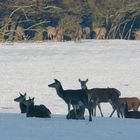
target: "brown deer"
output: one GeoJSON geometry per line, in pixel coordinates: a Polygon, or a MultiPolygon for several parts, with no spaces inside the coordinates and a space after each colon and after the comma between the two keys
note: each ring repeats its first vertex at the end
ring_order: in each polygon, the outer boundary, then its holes
{"type": "Polygon", "coordinates": [[[18,25],[16,28],[16,32],[18,36],[18,39],[21,40],[27,40],[27,38],[24,32],[25,32],[25,28],[22,26],[18,25]]]}
{"type": "Polygon", "coordinates": [[[140,40],[140,29],[136,31],[135,34],[135,38],[136,40],[140,40]]]}
{"type": "MultiPolygon", "coordinates": [[[[140,102],[139,98],[135,97],[120,97],[118,101],[118,106],[120,109],[121,110],[122,104],[127,103],[128,109],[129,110],[138,111],[139,105],[140,107],[140,102]]],[[[121,116],[123,117],[122,112],[122,110],[121,112],[121,116]]],[[[112,116],[114,112],[114,110],[111,115],[112,116]]]]}
{"type": "Polygon", "coordinates": [[[118,117],[120,117],[120,112],[118,106],[118,101],[119,97],[121,94],[122,93],[118,90],[114,88],[94,88],[92,89],[86,89],[86,92],[88,96],[88,101],[90,113],[90,120],[92,120],[91,115],[92,117],[92,110],[94,110],[94,117],[96,113],[96,107],[99,103],[106,102],[104,103],[108,102],[110,103],[114,111],[115,109],[117,112],[118,117]]]}
{"type": "Polygon", "coordinates": [[[22,102],[26,101],[26,92],[24,95],[20,93],[19,92],[20,96],[14,99],[15,102],[19,102],[19,106],[21,111],[21,113],[26,113],[27,109],[25,104],[22,102]]]}
{"type": "Polygon", "coordinates": [[[46,28],[47,34],[48,32],[48,37],[50,40],[63,41],[63,29],[62,28],[49,26],[46,28]]]}
{"type": "Polygon", "coordinates": [[[92,30],[96,33],[96,39],[105,39],[107,31],[106,28],[102,27],[98,28],[92,30]]]}
{"type": "Polygon", "coordinates": [[[77,119],[84,120],[85,119],[84,115],[85,111],[85,106],[83,105],[79,106],[78,107],[76,110],[77,115],[76,117],[74,109],[70,110],[70,113],[69,111],[70,114],[67,114],[66,118],[69,119],[77,119]]]}
{"type": "MultiPolygon", "coordinates": [[[[78,78],[79,83],[80,81],[81,87],[83,90],[87,90],[88,89],[86,84],[88,81],[88,79],[84,80],[86,81],[79,79],[78,78]]],[[[98,106],[100,112],[102,117],[103,117],[103,114],[101,108],[100,103],[96,106],[98,106]]],[[[96,115],[96,109],[95,111],[95,117],[96,115]]]]}
{"type": "Polygon", "coordinates": [[[74,42],[79,42],[81,39],[82,35],[82,31],[81,27],[78,27],[75,32],[74,37],[74,42]]]}
{"type": "Polygon", "coordinates": [[[51,117],[51,113],[49,109],[45,106],[41,104],[42,105],[34,105],[34,98],[29,98],[29,99],[23,102],[26,106],[27,108],[26,116],[29,117],[35,117],[46,118],[50,118],[51,117]]]}
{"type": "Polygon", "coordinates": [[[125,118],[138,119],[140,119],[140,111],[128,111],[129,109],[128,108],[128,104],[127,103],[123,103],[121,108],[123,109],[123,114],[125,118]]]}
{"type": "Polygon", "coordinates": [[[82,38],[85,39],[89,39],[90,33],[90,28],[88,27],[83,27],[82,30],[82,38]]]}

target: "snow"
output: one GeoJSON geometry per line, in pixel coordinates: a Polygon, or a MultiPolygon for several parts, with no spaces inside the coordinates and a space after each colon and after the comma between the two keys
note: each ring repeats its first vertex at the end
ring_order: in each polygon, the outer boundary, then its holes
{"type": "Polygon", "coordinates": [[[48,87],[48,84],[52,83],[54,78],[58,79],[61,82],[64,89],[76,89],[80,88],[80,83],[78,82],[78,78],[84,80],[88,77],[89,81],[87,84],[88,88],[101,87],[115,87],[121,91],[121,96],[135,96],[140,98],[140,41],[112,40],[83,40],[79,43],[69,42],[38,42],[30,43],[32,42],[24,43],[1,43],[0,46],[0,133],[1,131],[0,139],[3,140],[69,140],[77,140],[94,139],[99,140],[103,139],[114,140],[120,140],[125,139],[129,140],[134,139],[139,139],[140,135],[139,131],[140,129],[140,121],[133,119],[118,119],[115,113],[112,118],[108,118],[112,111],[111,106],[107,103],[101,104],[102,110],[105,117],[101,118],[98,110],[97,115],[92,122],[88,122],[88,113],[86,110],[86,120],[67,120],[65,117],[67,113],[67,107],[63,100],[57,96],[56,91],[48,87]],[[35,104],[44,104],[52,111],[52,118],[45,119],[37,118],[26,118],[26,114],[21,114],[17,103],[12,100],[19,95],[19,92],[23,93],[26,92],[29,97],[35,97],[35,104]]]}

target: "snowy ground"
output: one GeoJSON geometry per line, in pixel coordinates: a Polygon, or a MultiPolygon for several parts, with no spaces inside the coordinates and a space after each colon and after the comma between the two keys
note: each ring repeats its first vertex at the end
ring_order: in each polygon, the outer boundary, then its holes
{"type": "Polygon", "coordinates": [[[96,113],[98,117],[94,118],[92,122],[88,122],[88,114],[86,111],[86,120],[80,121],[82,120],[66,120],[65,116],[67,113],[67,106],[56,94],[55,90],[49,88],[48,84],[52,83],[54,78],[60,80],[65,90],[66,89],[76,89],[80,88],[80,83],[78,82],[78,78],[84,79],[89,78],[88,88],[99,87],[115,87],[121,91],[122,96],[135,96],[140,98],[140,41],[134,41],[116,40],[108,41],[110,40],[93,41],[87,40],[80,43],[68,42],[60,43],[56,42],[20,43],[8,44],[6,43],[0,44],[0,118],[0,140],[78,140],[89,140],[94,139],[99,140],[104,139],[113,140],[120,140],[125,139],[130,140],[135,139],[139,139],[140,135],[139,131],[140,129],[140,120],[118,119],[115,114],[112,118],[108,118],[112,110],[109,104],[101,104],[105,118],[101,118],[99,112],[96,113]],[[30,118],[26,118],[25,115],[20,114],[19,108],[17,103],[12,100],[17,97],[19,92],[27,92],[28,96],[35,97],[35,104],[44,104],[52,111],[52,118],[48,119],[30,118]]]}

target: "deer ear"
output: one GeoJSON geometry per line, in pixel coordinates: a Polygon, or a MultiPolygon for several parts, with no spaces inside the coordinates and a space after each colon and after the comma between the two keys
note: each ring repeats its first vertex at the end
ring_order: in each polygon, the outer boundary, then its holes
{"type": "Polygon", "coordinates": [[[22,96],[23,96],[20,92],[18,93],[22,96]]]}
{"type": "Polygon", "coordinates": [[[58,80],[56,79],[53,80],[56,82],[58,82],[58,80]]]}
{"type": "Polygon", "coordinates": [[[86,82],[88,82],[88,78],[87,77],[86,82]]]}
{"type": "Polygon", "coordinates": [[[26,96],[26,92],[25,91],[24,96],[26,96]]]}
{"type": "Polygon", "coordinates": [[[79,79],[78,79],[80,83],[81,81],[80,77],[79,79]]]}

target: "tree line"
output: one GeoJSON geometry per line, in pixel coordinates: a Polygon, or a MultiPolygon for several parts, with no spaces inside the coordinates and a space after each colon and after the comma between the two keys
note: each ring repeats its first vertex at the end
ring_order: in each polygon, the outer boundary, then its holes
{"type": "Polygon", "coordinates": [[[48,26],[54,26],[52,27],[60,26],[65,30],[65,34],[71,36],[72,33],[78,26],[83,27],[88,27],[92,28],[101,27],[105,26],[110,30],[108,38],[124,38],[129,39],[133,38],[133,31],[140,28],[140,11],[137,7],[140,5],[140,1],[136,0],[80,0],[43,0],[6,0],[0,0],[0,20],[1,32],[3,31],[2,29],[6,26],[12,26],[12,30],[14,31],[18,25],[22,25],[27,29],[31,29],[32,31],[36,30],[37,32],[36,39],[39,39],[42,31],[48,26]],[[3,23],[6,16],[8,19],[8,24],[6,25],[3,23]],[[130,19],[128,21],[127,17],[131,17],[129,16],[133,15],[134,19],[130,19]],[[120,32],[122,29],[124,33],[120,32]],[[119,26],[115,25],[116,22],[119,26]]]}

